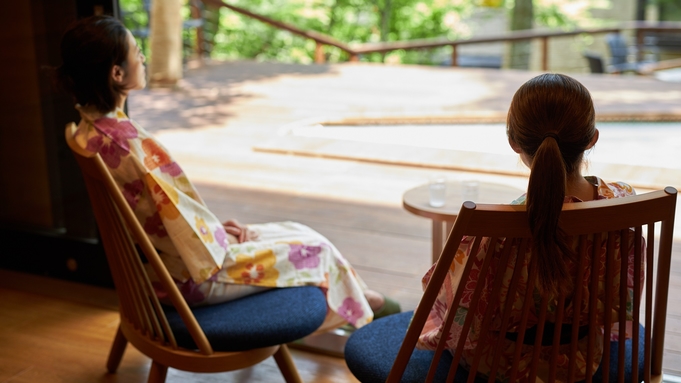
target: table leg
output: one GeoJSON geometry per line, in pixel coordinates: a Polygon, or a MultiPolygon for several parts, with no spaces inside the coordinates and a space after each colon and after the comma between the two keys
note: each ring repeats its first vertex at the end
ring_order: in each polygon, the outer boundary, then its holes
{"type": "Polygon", "coordinates": [[[442,251],[445,238],[443,231],[444,227],[443,222],[444,221],[434,220],[432,222],[432,260],[433,264],[436,263],[442,251]]]}
{"type": "Polygon", "coordinates": [[[446,224],[446,230],[444,234],[443,241],[443,247],[445,242],[446,243],[447,240],[449,235],[450,234],[455,222],[453,221],[447,221],[446,224]]]}
{"type": "Polygon", "coordinates": [[[448,237],[454,225],[454,221],[444,221],[432,220],[432,262],[436,263],[441,254],[448,237]]]}

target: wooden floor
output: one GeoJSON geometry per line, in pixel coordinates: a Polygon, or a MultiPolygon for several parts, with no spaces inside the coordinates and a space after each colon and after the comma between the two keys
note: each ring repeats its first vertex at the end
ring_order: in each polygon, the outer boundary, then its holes
{"type": "MultiPolygon", "coordinates": [[[[105,366],[106,358],[119,322],[115,291],[0,270],[2,281],[0,289],[0,383],[146,383],[151,360],[129,345],[117,374],[107,374],[105,366]]],[[[166,381],[170,383],[189,382],[220,383],[275,383],[284,381],[273,359],[269,359],[254,367],[228,373],[210,374],[196,374],[170,369],[166,381]]],[[[358,382],[347,369],[343,359],[291,349],[291,353],[304,382],[333,383],[358,382]]]]}

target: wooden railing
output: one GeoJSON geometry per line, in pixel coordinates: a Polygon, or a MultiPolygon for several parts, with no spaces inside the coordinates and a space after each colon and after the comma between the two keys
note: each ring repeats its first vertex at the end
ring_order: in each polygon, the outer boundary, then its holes
{"type": "Polygon", "coordinates": [[[260,15],[254,13],[243,8],[232,5],[220,0],[202,0],[204,4],[208,4],[219,7],[223,7],[270,25],[276,28],[288,31],[293,34],[313,40],[316,44],[315,55],[315,63],[323,63],[325,60],[323,49],[324,45],[334,46],[346,52],[350,55],[352,61],[358,60],[358,53],[348,45],[333,38],[333,37],[314,31],[306,31],[289,24],[260,15]]]}
{"type": "MultiPolygon", "coordinates": [[[[541,66],[543,71],[548,71],[549,46],[548,42],[550,38],[563,37],[585,34],[593,35],[595,34],[620,33],[625,30],[635,30],[637,46],[643,46],[645,34],[649,32],[681,32],[681,22],[661,22],[655,23],[635,21],[622,23],[616,26],[599,28],[580,28],[567,31],[554,31],[526,30],[512,31],[499,35],[469,38],[470,39],[451,40],[440,38],[390,42],[368,43],[353,45],[349,45],[324,34],[313,31],[306,31],[289,24],[256,14],[243,8],[232,5],[220,0],[201,0],[206,4],[227,8],[233,11],[268,24],[280,29],[286,30],[296,35],[313,40],[316,44],[314,59],[315,63],[325,63],[324,46],[327,45],[336,47],[347,53],[350,61],[358,61],[361,54],[378,53],[385,53],[397,50],[430,49],[448,46],[452,47],[452,54],[451,66],[457,66],[458,46],[463,45],[521,41],[537,39],[541,39],[541,66]]],[[[637,54],[641,54],[640,48],[637,54]]],[[[638,56],[639,61],[643,58],[638,56]]]]}

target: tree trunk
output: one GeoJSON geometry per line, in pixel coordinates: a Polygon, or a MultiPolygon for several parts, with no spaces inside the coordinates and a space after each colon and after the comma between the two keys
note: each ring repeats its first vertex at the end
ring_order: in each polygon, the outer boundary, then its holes
{"type": "Polygon", "coordinates": [[[390,30],[390,22],[392,15],[391,16],[392,10],[392,0],[384,0],[382,5],[381,14],[380,38],[383,42],[387,41],[390,30]]]}
{"type": "MultiPolygon", "coordinates": [[[[534,16],[533,11],[533,0],[515,0],[515,5],[512,12],[511,19],[511,30],[517,30],[532,29],[534,16]]],[[[515,69],[529,69],[531,46],[531,41],[529,40],[511,43],[510,64],[510,68],[515,69]]]]}
{"type": "Polygon", "coordinates": [[[153,0],[152,4],[150,20],[150,53],[149,74],[151,86],[174,86],[182,77],[182,18],[181,14],[182,0],[153,0]]]}

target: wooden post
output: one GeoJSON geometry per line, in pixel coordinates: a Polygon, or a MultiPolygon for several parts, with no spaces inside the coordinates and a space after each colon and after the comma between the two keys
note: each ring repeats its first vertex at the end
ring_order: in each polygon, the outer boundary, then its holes
{"type": "MultiPolygon", "coordinates": [[[[195,51],[200,61],[202,60],[204,52],[204,42],[203,25],[198,25],[196,28],[196,44],[195,51]]],[[[191,15],[193,19],[198,20],[203,20],[203,16],[200,8],[198,3],[197,5],[197,0],[191,0],[190,5],[191,15]]]]}
{"type": "Polygon", "coordinates": [[[451,47],[452,47],[451,58],[451,66],[453,67],[457,67],[458,65],[458,61],[457,44],[452,44],[451,47]]]}
{"type": "Polygon", "coordinates": [[[314,58],[315,63],[320,64],[326,63],[325,62],[324,49],[323,51],[324,46],[321,42],[317,41],[316,40],[316,44],[314,58]]]}
{"type": "Polygon", "coordinates": [[[182,76],[182,19],[181,14],[182,0],[156,0],[152,2],[150,29],[150,62],[148,66],[150,82],[150,86],[174,86],[182,76]]]}
{"type": "Polygon", "coordinates": [[[542,37],[542,71],[548,71],[548,37],[542,37]]]}
{"type": "Polygon", "coordinates": [[[349,61],[352,62],[359,62],[359,58],[358,54],[354,53],[350,53],[350,56],[349,61]]]}
{"type": "Polygon", "coordinates": [[[640,29],[636,29],[635,31],[636,35],[636,61],[639,62],[643,61],[643,56],[644,38],[645,30],[640,29]]]}

